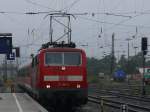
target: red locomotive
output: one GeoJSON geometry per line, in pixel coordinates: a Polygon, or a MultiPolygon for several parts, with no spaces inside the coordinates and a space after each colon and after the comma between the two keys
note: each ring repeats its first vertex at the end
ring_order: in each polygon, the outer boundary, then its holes
{"type": "Polygon", "coordinates": [[[74,105],[78,105],[78,106],[86,103],[87,102],[88,94],[87,92],[88,88],[87,81],[86,60],[86,55],[84,51],[80,49],[75,48],[71,48],[66,45],[61,45],[55,44],[55,47],[42,49],[39,52],[33,59],[31,64],[20,68],[18,76],[19,81],[18,81],[20,86],[24,88],[35,97],[41,100],[45,100],[49,101],[49,104],[57,103],[63,101],[70,103],[73,103],[74,105]]]}

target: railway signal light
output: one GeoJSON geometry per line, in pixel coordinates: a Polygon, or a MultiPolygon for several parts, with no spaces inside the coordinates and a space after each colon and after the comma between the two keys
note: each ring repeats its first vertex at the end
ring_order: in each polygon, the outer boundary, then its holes
{"type": "MultiPolygon", "coordinates": [[[[148,54],[147,53],[147,37],[143,37],[142,39],[142,43],[140,44],[142,44],[141,49],[143,52],[143,76],[144,76],[145,72],[145,56],[144,55],[148,54]]],[[[145,85],[144,78],[144,77],[142,79],[142,95],[145,95],[146,93],[145,85]]]]}
{"type": "Polygon", "coordinates": [[[142,44],[141,42],[142,45],[141,50],[142,50],[144,55],[148,54],[147,53],[147,37],[143,37],[142,40],[142,44]]]}

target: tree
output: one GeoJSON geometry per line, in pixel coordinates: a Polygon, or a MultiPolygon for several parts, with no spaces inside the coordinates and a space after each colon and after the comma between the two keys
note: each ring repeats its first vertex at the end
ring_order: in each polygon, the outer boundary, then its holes
{"type": "Polygon", "coordinates": [[[126,72],[127,72],[127,65],[128,61],[123,54],[118,62],[118,66],[126,72]]]}
{"type": "MultiPolygon", "coordinates": [[[[119,61],[117,62],[119,63],[116,63],[116,59],[114,60],[115,64],[116,65],[114,70],[117,70],[118,68],[123,70],[128,74],[133,74],[138,73],[138,69],[137,68],[143,67],[143,61],[142,54],[141,52],[139,53],[138,54],[134,56],[130,56],[128,61],[127,57],[126,59],[124,55],[122,55],[119,61]]],[[[88,74],[92,75],[96,75],[101,72],[102,73],[106,73],[104,74],[108,75],[110,74],[111,60],[111,55],[108,55],[106,56],[102,59],[91,58],[87,58],[88,63],[87,64],[88,74]]],[[[146,64],[146,66],[150,66],[150,61],[147,61],[146,64]]]]}

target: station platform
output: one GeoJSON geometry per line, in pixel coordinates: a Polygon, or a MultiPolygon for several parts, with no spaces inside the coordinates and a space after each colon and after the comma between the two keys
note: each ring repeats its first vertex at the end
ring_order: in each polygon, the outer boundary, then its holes
{"type": "Polygon", "coordinates": [[[49,112],[45,109],[39,104],[28,95],[25,93],[0,93],[0,112],[49,112]]]}

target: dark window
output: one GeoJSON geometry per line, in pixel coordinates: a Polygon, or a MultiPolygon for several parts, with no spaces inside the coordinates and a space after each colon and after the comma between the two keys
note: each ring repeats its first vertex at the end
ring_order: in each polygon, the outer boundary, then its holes
{"type": "Polygon", "coordinates": [[[81,58],[80,53],[64,53],[64,65],[80,65],[81,63],[81,58]]]}
{"type": "Polygon", "coordinates": [[[46,63],[45,61],[46,65],[62,65],[63,61],[62,63],[62,53],[52,53],[48,52],[50,53],[46,53],[45,59],[46,63]]]}
{"type": "Polygon", "coordinates": [[[50,52],[46,53],[45,57],[45,61],[46,65],[65,65],[63,66],[67,65],[65,66],[70,65],[71,65],[75,66],[73,65],[77,66],[81,64],[81,53],[77,52],[57,52],[59,53],[53,52],[50,52]]]}

